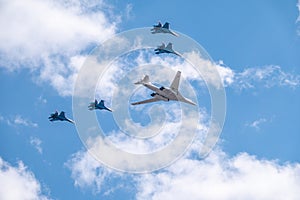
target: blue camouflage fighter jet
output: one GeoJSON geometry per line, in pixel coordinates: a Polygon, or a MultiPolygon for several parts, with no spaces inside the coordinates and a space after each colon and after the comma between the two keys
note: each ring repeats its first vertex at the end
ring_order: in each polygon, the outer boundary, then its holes
{"type": "Polygon", "coordinates": [[[169,42],[167,46],[166,47],[164,43],[162,43],[162,45],[157,47],[154,51],[155,51],[155,54],[170,53],[174,54],[178,56],[181,56],[179,53],[173,50],[172,43],[169,42]]]}
{"type": "Polygon", "coordinates": [[[153,25],[153,29],[152,27],[151,32],[152,34],[161,33],[167,33],[171,34],[175,36],[178,36],[178,34],[170,30],[170,25],[167,21],[162,27],[162,25],[159,21],[158,25],[153,25]]]}
{"type": "Polygon", "coordinates": [[[59,115],[57,111],[56,112],[51,114],[50,117],[47,118],[52,122],[55,121],[67,121],[73,124],[74,124],[74,121],[70,119],[65,116],[65,112],[63,111],[59,112],[61,113],[59,115]]]}
{"type": "Polygon", "coordinates": [[[88,105],[89,110],[94,110],[96,109],[103,110],[103,109],[111,112],[113,111],[111,109],[106,107],[104,104],[104,100],[102,100],[98,103],[97,99],[95,99],[95,101],[90,103],[89,107],[88,105]]]}

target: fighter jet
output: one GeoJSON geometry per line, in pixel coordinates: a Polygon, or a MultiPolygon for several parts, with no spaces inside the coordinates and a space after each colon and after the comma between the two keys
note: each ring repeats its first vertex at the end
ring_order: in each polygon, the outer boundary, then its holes
{"type": "Polygon", "coordinates": [[[74,120],[73,122],[72,120],[67,118],[66,116],[65,118],[65,112],[63,111],[61,111],[59,115],[57,111],[56,112],[50,115],[51,116],[47,118],[51,121],[67,121],[74,124],[74,120]]]}
{"type": "Polygon", "coordinates": [[[155,54],[168,53],[172,53],[176,55],[180,56],[180,54],[178,52],[174,51],[172,47],[172,43],[169,42],[167,46],[166,47],[164,43],[162,43],[162,45],[157,47],[154,51],[155,51],[155,54]]]}
{"type": "Polygon", "coordinates": [[[167,33],[171,34],[175,36],[178,36],[178,34],[174,32],[169,29],[170,25],[167,21],[163,26],[162,26],[160,22],[159,21],[158,25],[153,25],[153,29],[152,27],[151,32],[152,34],[161,33],[167,33]]]}
{"type": "Polygon", "coordinates": [[[91,110],[100,109],[100,110],[104,109],[109,111],[112,112],[112,111],[111,109],[106,107],[104,104],[104,100],[101,100],[98,104],[98,102],[95,98],[95,102],[90,103],[89,107],[88,105],[89,110],[91,110]]]}
{"type": "Polygon", "coordinates": [[[142,101],[131,103],[133,105],[143,104],[148,103],[160,101],[171,101],[171,100],[175,101],[179,101],[193,105],[197,105],[194,102],[189,99],[182,96],[178,90],[181,73],[180,71],[177,71],[176,75],[172,83],[171,84],[170,88],[160,87],[160,88],[156,86],[151,83],[148,75],[145,75],[143,79],[135,83],[136,84],[141,84],[153,91],[155,91],[151,94],[152,98],[142,101]]]}

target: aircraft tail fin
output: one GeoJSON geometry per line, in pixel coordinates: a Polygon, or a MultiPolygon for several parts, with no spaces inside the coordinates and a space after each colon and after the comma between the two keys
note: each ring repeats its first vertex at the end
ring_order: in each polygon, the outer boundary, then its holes
{"type": "Polygon", "coordinates": [[[104,106],[104,100],[101,100],[99,104],[100,106],[104,106]]]}
{"type": "Polygon", "coordinates": [[[163,25],[162,29],[163,28],[169,29],[169,25],[171,25],[167,22],[163,25]]]}
{"type": "Polygon", "coordinates": [[[174,91],[178,92],[178,89],[180,80],[181,72],[179,71],[178,70],[173,81],[171,84],[170,88],[174,91]]]}
{"type": "Polygon", "coordinates": [[[172,44],[170,41],[165,48],[166,50],[173,51],[172,44]]]}
{"type": "Polygon", "coordinates": [[[145,75],[143,79],[135,83],[136,84],[142,84],[150,82],[149,76],[147,75],[145,75]]]}
{"type": "Polygon", "coordinates": [[[59,115],[61,117],[65,118],[65,112],[61,111],[59,115]]]}

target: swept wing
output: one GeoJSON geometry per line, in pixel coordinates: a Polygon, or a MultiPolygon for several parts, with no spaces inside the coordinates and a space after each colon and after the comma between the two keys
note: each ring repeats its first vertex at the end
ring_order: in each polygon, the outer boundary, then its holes
{"type": "Polygon", "coordinates": [[[145,100],[137,102],[131,103],[131,105],[136,105],[148,103],[160,101],[162,99],[159,99],[159,98],[155,96],[156,97],[154,97],[150,99],[145,100]]]}

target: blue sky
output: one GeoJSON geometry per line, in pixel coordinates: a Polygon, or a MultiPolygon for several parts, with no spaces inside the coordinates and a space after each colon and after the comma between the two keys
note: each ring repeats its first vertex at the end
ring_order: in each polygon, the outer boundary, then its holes
{"type": "MultiPolygon", "coordinates": [[[[26,2],[12,1],[0,2],[0,87],[2,93],[0,115],[0,199],[183,199],[188,195],[191,199],[300,199],[300,156],[298,152],[300,141],[300,91],[300,27],[299,23],[300,1],[235,1],[184,1],[180,2],[166,1],[81,1],[77,0],[57,1],[44,1],[30,0],[26,2]],[[148,64],[165,66],[161,69],[154,67],[155,82],[167,84],[174,75],[167,70],[180,69],[185,77],[181,84],[184,89],[189,88],[186,84],[190,82],[196,92],[200,108],[198,112],[200,120],[197,129],[198,136],[182,157],[168,167],[150,173],[134,174],[117,171],[100,163],[89,154],[74,125],[62,122],[48,122],[48,115],[56,110],[64,110],[69,118],[74,118],[73,98],[76,79],[92,50],[113,35],[137,28],[149,27],[159,21],[170,21],[172,29],[188,36],[199,43],[208,53],[214,61],[210,66],[218,70],[226,92],[226,116],[224,126],[217,144],[209,155],[203,159],[199,150],[207,133],[211,110],[209,93],[201,78],[180,59],[172,55],[154,56],[151,51],[133,52],[119,57],[111,63],[108,71],[111,75],[104,78],[97,87],[95,97],[107,99],[106,104],[118,111],[113,96],[121,87],[124,91],[134,85],[119,86],[116,82],[125,74],[134,79],[141,76],[144,71],[130,72],[130,66],[148,64]]],[[[129,136],[121,134],[118,125],[137,131],[150,122],[149,131],[156,130],[160,123],[160,118],[151,122],[148,115],[153,105],[128,108],[134,122],[121,124],[110,112],[96,111],[97,119],[111,141],[130,152],[145,153],[160,148],[176,136],[176,127],[189,128],[186,124],[179,124],[180,110],[178,104],[157,103],[156,107],[159,112],[157,117],[165,117],[164,131],[161,135],[145,141],[133,139],[129,136]],[[166,114],[161,115],[162,109],[166,114]]],[[[149,97],[151,91],[141,88],[134,92],[130,101],[149,97]]],[[[204,74],[212,84],[217,80],[212,76],[204,74]]],[[[90,73],[90,79],[95,78],[96,73],[90,73]]],[[[187,89],[186,95],[191,95],[187,89]]]]}

